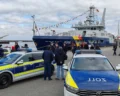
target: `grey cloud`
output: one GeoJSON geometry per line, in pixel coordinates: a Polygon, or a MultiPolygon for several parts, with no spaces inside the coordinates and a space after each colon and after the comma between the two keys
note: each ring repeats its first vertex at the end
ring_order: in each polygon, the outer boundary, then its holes
{"type": "MultiPolygon", "coordinates": [[[[50,24],[51,22],[56,23],[63,21],[65,21],[86,11],[87,11],[90,5],[95,5],[97,9],[99,9],[100,12],[96,14],[100,15],[100,19],[104,8],[107,8],[106,20],[106,24],[107,28],[106,29],[110,32],[116,32],[116,26],[113,25],[117,25],[117,21],[120,20],[120,13],[119,11],[120,7],[119,5],[120,1],[118,0],[79,0],[0,0],[0,15],[1,13],[0,20],[4,23],[0,25],[0,31],[6,33],[11,33],[26,34],[26,32],[30,32],[31,35],[32,33],[32,19],[30,18],[24,18],[24,15],[28,15],[30,16],[34,14],[36,15],[36,19],[38,26],[41,26],[46,24],[46,23],[50,24]],[[19,25],[22,24],[23,24],[23,26],[19,25]],[[112,29],[110,28],[113,27],[112,29]],[[27,27],[26,25],[27,23],[27,27]],[[11,27],[12,25],[12,29],[11,27]]],[[[67,24],[71,24],[71,25],[79,21],[74,21],[67,24]]],[[[77,19],[83,21],[85,18],[82,17],[77,19]]]]}

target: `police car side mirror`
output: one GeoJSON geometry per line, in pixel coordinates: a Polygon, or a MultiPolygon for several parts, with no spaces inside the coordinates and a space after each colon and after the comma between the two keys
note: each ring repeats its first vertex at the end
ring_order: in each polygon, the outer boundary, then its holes
{"type": "Polygon", "coordinates": [[[116,65],[116,71],[120,71],[120,65],[119,63],[117,67],[116,65]]]}
{"type": "Polygon", "coordinates": [[[17,62],[18,66],[20,64],[23,64],[24,63],[22,59],[21,61],[17,62]]]}
{"type": "Polygon", "coordinates": [[[65,70],[68,71],[68,67],[65,63],[63,66],[64,71],[65,70]]]}

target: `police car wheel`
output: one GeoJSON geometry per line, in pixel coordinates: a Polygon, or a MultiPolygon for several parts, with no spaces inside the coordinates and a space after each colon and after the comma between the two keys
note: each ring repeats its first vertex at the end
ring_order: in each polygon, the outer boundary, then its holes
{"type": "Polygon", "coordinates": [[[12,80],[11,75],[7,73],[4,73],[0,75],[0,89],[2,89],[6,88],[11,84],[12,80]]]}
{"type": "Polygon", "coordinates": [[[53,65],[51,67],[51,77],[54,73],[54,71],[55,69],[53,65]]]}

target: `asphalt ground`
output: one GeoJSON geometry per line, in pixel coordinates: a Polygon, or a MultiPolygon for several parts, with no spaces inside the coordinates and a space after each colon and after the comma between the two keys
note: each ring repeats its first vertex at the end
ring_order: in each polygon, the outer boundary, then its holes
{"type": "MultiPolygon", "coordinates": [[[[9,87],[5,89],[0,90],[0,96],[63,96],[63,87],[64,81],[62,80],[55,80],[55,73],[54,76],[51,78],[54,80],[50,81],[44,81],[43,76],[39,76],[24,80],[14,83],[9,87]]],[[[114,67],[118,64],[120,64],[120,56],[113,56],[113,52],[112,48],[102,48],[103,54],[108,57],[108,58],[113,65],[114,67]]],[[[72,54],[73,53],[68,52],[68,56],[69,56],[68,60],[65,62],[67,63],[71,60],[72,54]]],[[[120,51],[119,49],[117,52],[118,54],[120,51]]]]}

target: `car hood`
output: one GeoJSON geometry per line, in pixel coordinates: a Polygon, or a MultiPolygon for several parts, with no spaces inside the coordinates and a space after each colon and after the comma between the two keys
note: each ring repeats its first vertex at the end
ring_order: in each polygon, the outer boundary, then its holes
{"type": "Polygon", "coordinates": [[[113,90],[111,91],[116,90],[114,91],[118,90],[119,86],[119,74],[115,71],[73,71],[73,70],[69,73],[71,73],[71,75],[79,88],[79,89],[84,90],[102,90],[106,91],[104,90],[110,90],[108,91],[113,90]]]}

